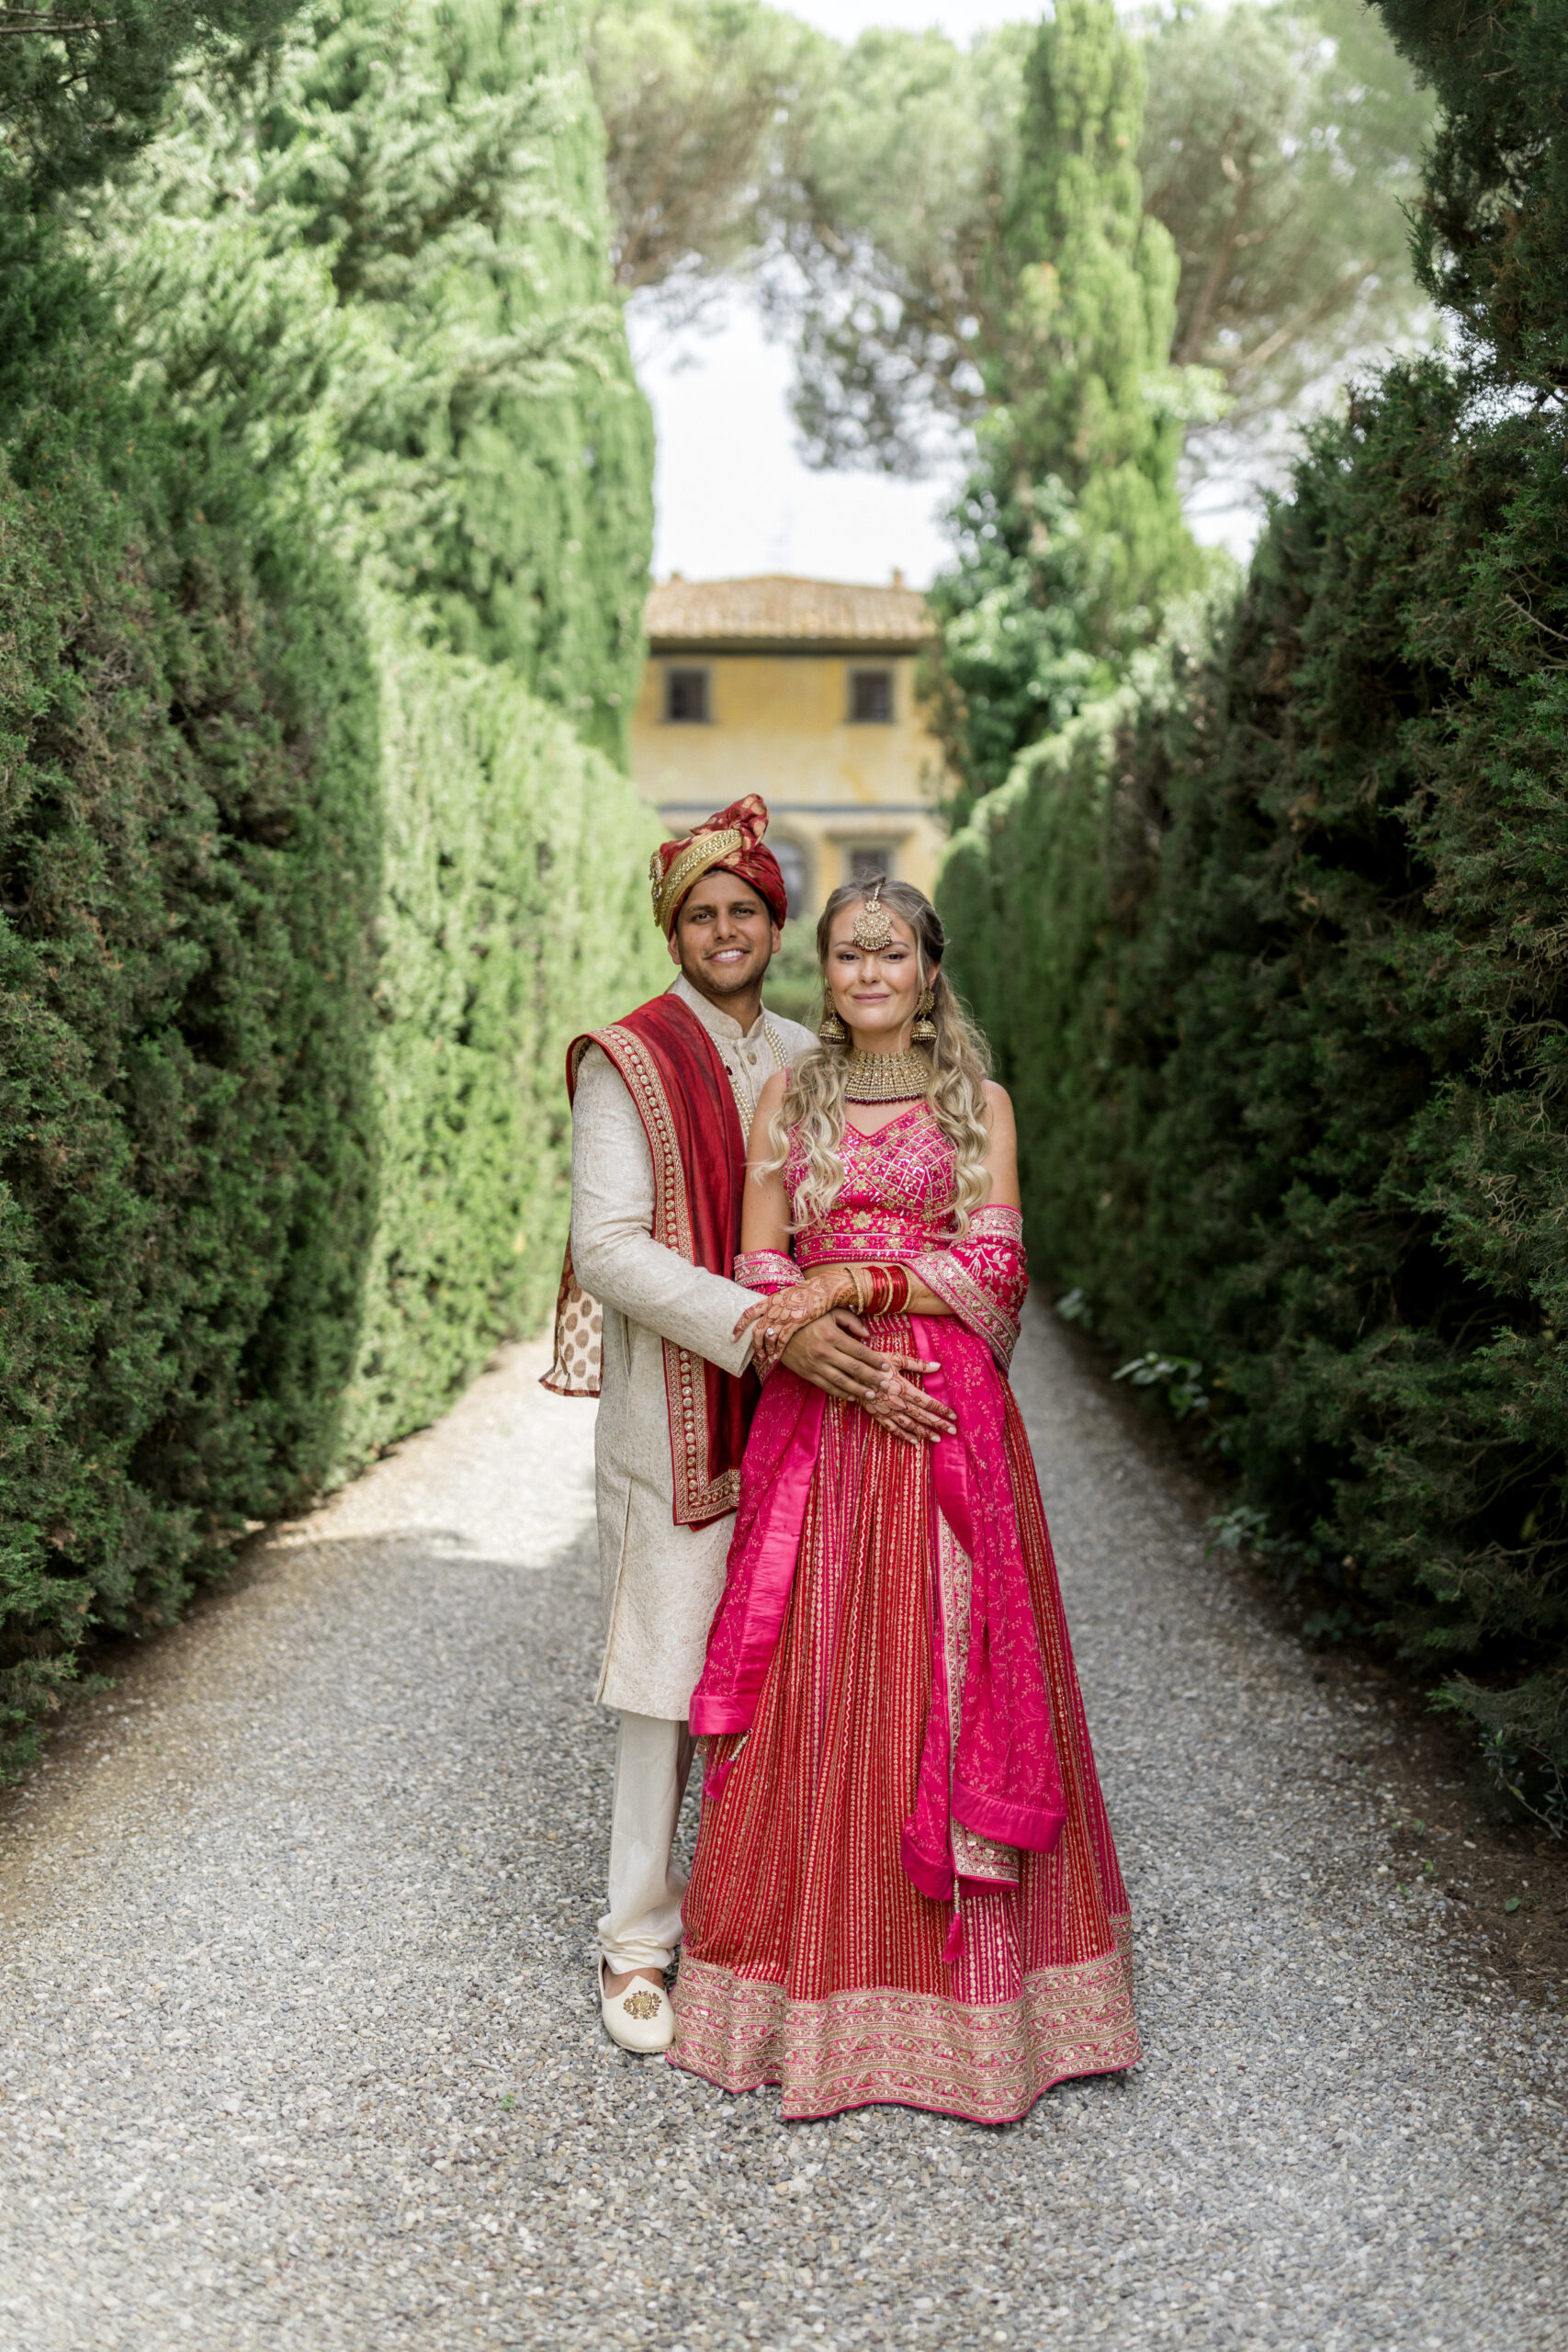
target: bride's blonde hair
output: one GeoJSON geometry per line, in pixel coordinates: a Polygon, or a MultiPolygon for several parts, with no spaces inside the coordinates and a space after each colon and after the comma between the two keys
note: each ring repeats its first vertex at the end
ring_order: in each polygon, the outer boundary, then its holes
{"type": "MultiPolygon", "coordinates": [[[[919,985],[932,991],[931,1016],[936,1034],[929,1047],[931,1073],[926,1100],[937,1124],[955,1150],[953,1232],[962,1237],[972,1213],[986,1202],[991,1186],[985,1164],[988,1145],[984,1087],[990,1068],[987,1048],[940,968],[947,942],[937,910],[920,890],[905,881],[870,879],[837,888],[828,900],[816,933],[818,964],[823,975],[823,1019],[833,1007],[826,973],[834,921],[845,909],[863,900],[879,886],[881,903],[914,933],[919,985]]],[[[845,1180],[840,1150],[845,1122],[845,1085],[849,1041],[820,1044],[789,1069],[784,1094],[769,1125],[770,1159],[756,1171],[761,1177],[784,1168],[793,1131],[799,1129],[807,1171],[792,1202],[795,1231],[827,1215],[845,1180]]]]}

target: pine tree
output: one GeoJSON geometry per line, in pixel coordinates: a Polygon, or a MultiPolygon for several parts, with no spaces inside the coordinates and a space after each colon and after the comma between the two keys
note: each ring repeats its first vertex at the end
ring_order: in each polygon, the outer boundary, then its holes
{"type": "Polygon", "coordinates": [[[1020,177],[1005,226],[1000,259],[1010,298],[987,377],[994,405],[981,430],[981,459],[959,510],[962,560],[935,592],[945,627],[937,698],[940,721],[971,797],[1002,782],[1019,751],[1112,679],[1131,650],[1152,636],[1168,598],[1197,583],[1202,564],[1181,516],[1177,481],[1184,417],[1211,383],[1206,372],[1170,368],[1179,263],[1168,232],[1144,214],[1137,156],[1145,96],[1141,54],[1107,0],[1066,0],[1040,28],[1028,62],[1020,177]]]}
{"type": "MultiPolygon", "coordinates": [[[[733,272],[746,271],[795,367],[792,405],[808,463],[918,476],[948,460],[951,424],[972,427],[987,407],[985,376],[1012,298],[998,253],[1018,181],[1026,75],[1039,18],[1002,25],[963,44],[940,31],[874,28],[843,44],[759,0],[591,0],[589,62],[605,121],[618,277],[670,324],[683,324],[733,272]]],[[[1429,314],[1411,272],[1407,218],[1434,106],[1365,0],[1187,0],[1137,25],[1148,88],[1139,154],[1144,208],[1171,232],[1181,266],[1172,358],[1216,369],[1233,403],[1213,445],[1221,466],[1276,464],[1284,414],[1427,324],[1429,314]]]]}

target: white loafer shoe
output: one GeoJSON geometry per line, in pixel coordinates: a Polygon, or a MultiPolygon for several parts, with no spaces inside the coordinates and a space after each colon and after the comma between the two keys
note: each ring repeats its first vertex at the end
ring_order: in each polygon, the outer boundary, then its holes
{"type": "Polygon", "coordinates": [[[672,2042],[675,2028],[675,2014],[665,1988],[637,1976],[622,1994],[611,1996],[604,1983],[604,1965],[602,1958],[598,1965],[602,2020],[608,2035],[619,2047],[639,2055],[664,2052],[672,2042]]]}

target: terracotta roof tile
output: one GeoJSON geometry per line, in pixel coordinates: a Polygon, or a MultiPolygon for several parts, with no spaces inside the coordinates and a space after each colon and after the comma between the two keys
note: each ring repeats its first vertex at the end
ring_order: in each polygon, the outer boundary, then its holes
{"type": "Polygon", "coordinates": [[[886,647],[916,647],[933,635],[932,620],[920,593],[900,586],[873,586],[769,575],[752,578],[702,582],[674,579],[651,588],[645,607],[645,625],[650,642],[659,646],[817,642],[886,647]]]}

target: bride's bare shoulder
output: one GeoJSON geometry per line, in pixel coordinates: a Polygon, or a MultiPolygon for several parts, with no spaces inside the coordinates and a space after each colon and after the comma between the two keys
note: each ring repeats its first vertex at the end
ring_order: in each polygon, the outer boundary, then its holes
{"type": "Polygon", "coordinates": [[[994,1133],[1015,1134],[1015,1119],[1010,1098],[1006,1089],[998,1081],[987,1080],[982,1082],[988,1123],[994,1133]]]}

